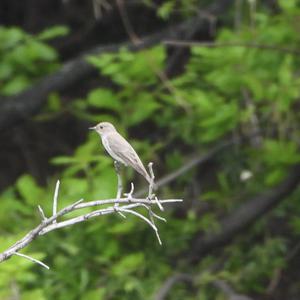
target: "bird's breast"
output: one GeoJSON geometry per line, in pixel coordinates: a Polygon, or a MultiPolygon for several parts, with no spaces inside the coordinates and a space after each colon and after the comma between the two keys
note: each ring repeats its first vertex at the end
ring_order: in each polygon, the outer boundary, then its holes
{"type": "Polygon", "coordinates": [[[123,160],[119,157],[118,156],[112,149],[109,142],[108,138],[105,136],[100,137],[102,138],[102,143],[104,147],[109,154],[113,159],[118,161],[126,165],[123,160]]]}

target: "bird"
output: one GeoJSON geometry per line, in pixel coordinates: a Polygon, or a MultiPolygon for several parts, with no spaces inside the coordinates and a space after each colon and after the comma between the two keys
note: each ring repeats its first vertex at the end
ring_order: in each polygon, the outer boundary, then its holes
{"type": "Polygon", "coordinates": [[[110,156],[116,161],[126,166],[130,166],[134,169],[140,174],[151,184],[151,178],[145,168],[141,160],[135,150],[125,138],[119,134],[114,125],[108,122],[101,122],[93,127],[88,128],[91,130],[94,130],[100,135],[102,143],[104,147],[110,156]]]}

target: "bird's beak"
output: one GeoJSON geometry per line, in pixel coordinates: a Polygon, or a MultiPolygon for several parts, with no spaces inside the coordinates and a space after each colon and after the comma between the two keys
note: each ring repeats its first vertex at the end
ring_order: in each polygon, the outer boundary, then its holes
{"type": "Polygon", "coordinates": [[[96,126],[92,127],[87,128],[90,130],[95,130],[96,128],[96,126]]]}

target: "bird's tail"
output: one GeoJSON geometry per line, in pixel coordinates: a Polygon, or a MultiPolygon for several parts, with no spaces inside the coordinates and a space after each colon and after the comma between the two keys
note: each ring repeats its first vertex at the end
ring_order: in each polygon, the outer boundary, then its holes
{"type": "Polygon", "coordinates": [[[154,190],[158,189],[157,188],[157,186],[148,173],[144,167],[142,168],[136,168],[136,171],[142,175],[147,181],[149,184],[150,185],[152,184],[154,190]]]}

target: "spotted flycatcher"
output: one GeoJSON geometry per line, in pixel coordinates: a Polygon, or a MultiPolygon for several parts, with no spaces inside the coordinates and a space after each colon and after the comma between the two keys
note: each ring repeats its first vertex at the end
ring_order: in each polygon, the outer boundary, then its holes
{"type": "Polygon", "coordinates": [[[136,152],[130,144],[120,135],[112,124],[108,122],[101,122],[95,126],[88,129],[95,130],[100,136],[104,147],[111,157],[116,161],[120,162],[126,166],[130,166],[136,170],[139,173],[150,183],[151,181],[150,177],[136,152]]]}

